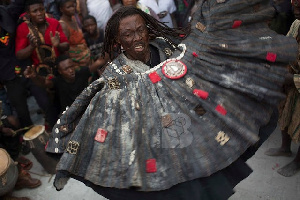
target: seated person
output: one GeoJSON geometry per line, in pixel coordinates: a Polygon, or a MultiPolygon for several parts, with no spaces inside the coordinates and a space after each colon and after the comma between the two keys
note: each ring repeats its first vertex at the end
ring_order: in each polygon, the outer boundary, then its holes
{"type": "Polygon", "coordinates": [[[106,64],[109,58],[107,53],[104,58],[101,54],[103,46],[104,38],[104,34],[103,30],[99,29],[97,26],[97,22],[94,16],[89,15],[83,19],[83,25],[85,32],[84,37],[91,52],[91,55],[92,63],[90,66],[90,70],[93,74],[94,73],[98,72],[98,74],[94,74],[93,78],[95,78],[99,77],[99,70],[101,70],[106,64]]]}
{"type": "MultiPolygon", "coordinates": [[[[15,185],[9,184],[3,184],[3,187],[0,188],[0,199],[9,200],[7,199],[22,200],[29,200],[29,198],[23,197],[19,197],[21,198],[11,196],[11,192],[13,188],[17,189],[28,188],[35,188],[41,185],[41,181],[37,179],[32,178],[27,171],[31,169],[32,165],[31,161],[24,157],[19,155],[19,150],[20,142],[19,138],[14,130],[13,131],[14,125],[18,125],[17,118],[13,116],[3,117],[2,112],[2,101],[0,101],[0,116],[2,120],[0,120],[0,148],[4,149],[8,153],[10,158],[18,162],[18,170],[12,170],[13,173],[18,173],[18,174],[7,176],[9,178],[16,179],[14,180],[5,180],[9,183],[16,181],[15,185]],[[8,191],[10,192],[3,192],[8,191]]],[[[5,159],[2,156],[1,159],[5,159]]],[[[1,160],[2,163],[5,160],[1,160]]]]}
{"type": "Polygon", "coordinates": [[[71,58],[65,54],[57,58],[57,70],[58,74],[55,78],[51,75],[46,76],[48,77],[44,77],[37,74],[33,67],[28,67],[24,72],[24,76],[27,78],[31,78],[35,83],[43,87],[53,88],[59,99],[59,103],[60,111],[61,112],[67,107],[71,105],[75,99],[82,91],[82,90],[88,86],[88,79],[91,75],[88,67],[84,67],[79,70],[75,70],[75,65],[71,58]]]}

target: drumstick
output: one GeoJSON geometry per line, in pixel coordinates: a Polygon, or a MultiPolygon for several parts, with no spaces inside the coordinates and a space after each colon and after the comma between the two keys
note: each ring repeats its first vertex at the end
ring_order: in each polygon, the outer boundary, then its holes
{"type": "Polygon", "coordinates": [[[19,129],[15,131],[13,131],[13,133],[12,137],[13,137],[19,132],[25,130],[27,130],[33,127],[33,125],[19,129]]]}

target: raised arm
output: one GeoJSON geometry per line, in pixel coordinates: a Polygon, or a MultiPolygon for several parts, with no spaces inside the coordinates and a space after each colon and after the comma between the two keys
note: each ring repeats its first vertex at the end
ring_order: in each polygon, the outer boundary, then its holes
{"type": "Polygon", "coordinates": [[[52,79],[50,78],[54,76],[51,74],[47,75],[46,77],[38,75],[35,70],[33,66],[27,66],[27,67],[24,72],[24,76],[27,78],[29,78],[37,85],[41,87],[48,88],[53,88],[54,85],[52,79]]]}
{"type": "Polygon", "coordinates": [[[16,55],[17,59],[24,60],[22,59],[26,59],[30,57],[37,46],[37,38],[33,35],[27,32],[29,31],[25,29],[25,24],[23,23],[17,28],[16,37],[15,47],[16,55]]]}

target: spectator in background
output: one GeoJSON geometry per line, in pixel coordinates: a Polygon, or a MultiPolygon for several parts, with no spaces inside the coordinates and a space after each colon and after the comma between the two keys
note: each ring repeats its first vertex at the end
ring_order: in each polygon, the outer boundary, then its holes
{"type": "Polygon", "coordinates": [[[139,0],[140,3],[152,9],[158,16],[161,22],[165,22],[167,26],[168,26],[171,28],[177,27],[176,19],[175,18],[175,14],[176,8],[175,4],[173,0],[139,0]]]}
{"type": "Polygon", "coordinates": [[[136,0],[120,0],[121,4],[121,5],[126,6],[133,6],[139,9],[140,9],[146,13],[150,15],[156,19],[159,20],[159,18],[157,14],[149,7],[142,4],[140,1],[136,0]]]}
{"type": "Polygon", "coordinates": [[[59,97],[60,109],[60,114],[64,111],[66,107],[69,107],[80,93],[88,86],[88,80],[91,74],[88,67],[84,67],[77,71],[76,72],[74,63],[70,57],[66,54],[58,57],[56,63],[57,61],[57,71],[58,75],[52,79],[52,75],[45,77],[38,75],[32,67],[28,67],[24,72],[25,77],[31,79],[38,85],[48,88],[52,88],[57,93],[59,97]]]}
{"type": "MultiPolygon", "coordinates": [[[[56,19],[50,18],[46,18],[45,13],[45,9],[42,0],[27,0],[26,5],[27,5],[26,9],[28,17],[24,22],[19,25],[17,29],[16,40],[16,46],[15,50],[17,59],[24,60],[30,58],[37,72],[42,75],[45,76],[50,73],[52,73],[55,61],[55,59],[59,54],[63,53],[69,49],[69,45],[67,37],[65,36],[59,23],[56,19]]],[[[56,121],[57,117],[57,113],[54,108],[50,99],[45,89],[37,87],[35,87],[33,92],[36,99],[40,107],[42,108],[46,115],[46,121],[49,123],[50,129],[56,121]]]]}
{"type": "Polygon", "coordinates": [[[87,45],[83,35],[82,31],[79,27],[77,22],[74,17],[76,8],[75,5],[75,0],[59,0],[59,3],[58,3],[60,11],[62,15],[59,21],[65,34],[69,41],[70,47],[69,51],[68,51],[70,56],[77,66],[82,67],[84,67],[89,66],[90,62],[90,51],[87,45]]]}
{"type": "Polygon", "coordinates": [[[187,26],[189,21],[190,21],[191,14],[191,10],[195,4],[195,0],[174,0],[176,7],[177,8],[175,14],[176,20],[178,27],[185,27],[187,26]]]}
{"type": "Polygon", "coordinates": [[[291,25],[295,19],[292,9],[291,0],[271,0],[270,2],[273,7],[274,7],[276,12],[274,17],[270,23],[270,28],[279,34],[287,35],[285,34],[287,34],[289,30],[291,25]]]}
{"type": "Polygon", "coordinates": [[[99,77],[99,73],[98,69],[102,69],[106,64],[108,60],[109,59],[107,53],[104,58],[101,54],[103,46],[104,38],[104,34],[103,30],[102,30],[97,27],[97,23],[95,18],[93,16],[89,15],[88,16],[84,18],[83,23],[85,32],[84,36],[88,46],[91,52],[91,58],[92,62],[90,66],[90,70],[93,74],[93,80],[94,80],[99,77]]]}
{"type": "Polygon", "coordinates": [[[28,94],[26,86],[23,82],[23,79],[16,74],[15,69],[19,64],[15,56],[15,34],[17,25],[17,21],[21,13],[24,12],[25,4],[25,0],[16,0],[6,7],[0,6],[0,63],[0,82],[5,86],[8,98],[11,104],[15,109],[20,123],[21,128],[33,125],[28,108],[27,101],[27,96],[28,94]]]}
{"type": "Polygon", "coordinates": [[[20,148],[20,140],[13,128],[16,129],[18,124],[17,119],[13,116],[6,116],[2,115],[2,102],[0,99],[0,146],[1,150],[0,163],[3,165],[6,161],[3,155],[3,152],[7,153],[12,160],[18,161],[18,169],[14,165],[14,170],[10,170],[12,166],[8,166],[7,172],[4,171],[3,177],[7,177],[2,179],[2,184],[0,190],[0,199],[5,200],[29,200],[29,198],[23,197],[13,197],[11,193],[12,193],[13,188],[17,189],[28,188],[35,188],[41,185],[41,181],[37,179],[32,178],[27,171],[31,169],[32,165],[31,161],[24,157],[19,155],[20,148]]]}
{"type": "Polygon", "coordinates": [[[110,3],[109,0],[79,0],[80,6],[80,10],[83,17],[83,18],[87,16],[87,15],[91,15],[95,17],[97,21],[97,25],[100,29],[105,30],[105,27],[108,20],[111,17],[112,13],[112,8],[110,3]]]}
{"type": "MultiPolygon", "coordinates": [[[[291,147],[291,142],[294,141],[299,144],[300,138],[300,122],[299,118],[300,114],[300,94],[294,83],[292,78],[294,74],[299,74],[300,70],[299,61],[300,55],[298,55],[298,60],[288,66],[289,72],[291,77],[289,82],[285,84],[283,90],[287,96],[285,100],[281,104],[279,107],[280,114],[279,123],[281,131],[282,137],[281,146],[278,148],[270,148],[264,153],[269,156],[281,156],[290,157],[292,156],[291,147]]],[[[287,36],[291,36],[297,39],[298,44],[300,45],[300,35],[299,31],[300,23],[300,0],[292,0],[292,4],[294,9],[294,12],[296,19],[292,25],[289,32],[288,32],[287,36]]],[[[292,161],[283,167],[276,171],[283,176],[288,177],[292,176],[297,173],[300,169],[300,147],[299,147],[295,157],[292,161]]]]}
{"type": "Polygon", "coordinates": [[[44,0],[44,6],[46,10],[46,14],[47,13],[53,17],[54,18],[58,20],[59,20],[60,16],[60,14],[56,4],[56,1],[54,0],[44,0]]]}
{"type": "Polygon", "coordinates": [[[43,67],[50,69],[53,65],[56,57],[61,53],[66,52],[69,48],[69,44],[67,38],[63,32],[61,27],[58,21],[52,18],[46,18],[45,13],[45,9],[42,0],[27,0],[27,13],[30,19],[20,24],[17,30],[16,43],[16,54],[17,58],[21,60],[31,57],[33,64],[37,67],[37,71],[38,70],[43,67]]]}

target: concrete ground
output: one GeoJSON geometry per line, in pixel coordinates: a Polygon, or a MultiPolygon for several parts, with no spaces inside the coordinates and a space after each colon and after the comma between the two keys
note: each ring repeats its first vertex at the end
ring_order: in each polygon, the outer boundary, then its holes
{"type": "MultiPolygon", "coordinates": [[[[269,138],[260,148],[252,158],[247,162],[254,172],[247,178],[235,187],[236,193],[228,199],[231,200],[300,200],[300,172],[293,176],[288,178],[280,175],[276,172],[278,169],[291,161],[293,157],[289,158],[281,157],[270,157],[263,154],[269,147],[279,147],[281,140],[280,132],[277,126],[277,128],[269,138]]],[[[73,179],[70,179],[65,187],[62,191],[57,192],[54,187],[53,184],[54,177],[50,177],[43,169],[31,153],[27,157],[33,161],[34,165],[30,172],[33,177],[38,178],[42,181],[42,185],[35,189],[24,189],[14,192],[14,195],[19,197],[24,196],[30,197],[33,200],[104,200],[105,198],[100,196],[91,189],[87,187],[83,184],[73,179]]],[[[37,107],[32,97],[29,100],[30,109],[32,113],[32,117],[36,124],[43,124],[43,120],[42,115],[37,115],[36,113],[37,107]]],[[[293,144],[292,149],[294,156],[299,145],[293,144]]]]}

